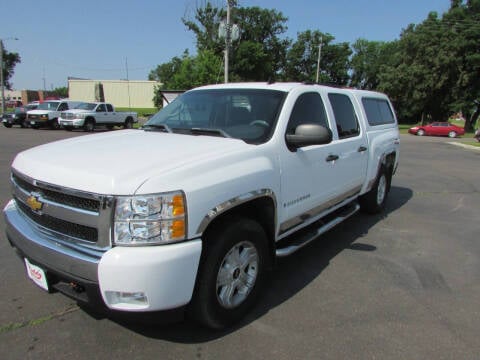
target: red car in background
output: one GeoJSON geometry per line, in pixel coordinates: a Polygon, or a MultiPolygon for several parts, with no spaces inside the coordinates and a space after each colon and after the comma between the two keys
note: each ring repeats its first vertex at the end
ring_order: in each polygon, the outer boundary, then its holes
{"type": "Polygon", "coordinates": [[[458,136],[464,135],[465,132],[463,128],[452,124],[447,122],[434,122],[427,125],[417,126],[413,127],[408,130],[409,133],[420,136],[426,135],[439,136],[447,136],[451,138],[454,138],[458,136]]]}

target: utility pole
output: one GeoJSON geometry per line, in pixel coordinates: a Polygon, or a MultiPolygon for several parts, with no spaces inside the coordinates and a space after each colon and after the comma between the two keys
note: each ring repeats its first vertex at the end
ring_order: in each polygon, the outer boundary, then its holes
{"type": "Polygon", "coordinates": [[[128,98],[129,110],[131,110],[131,102],[130,91],[129,80],[128,63],[128,59],[126,56],[125,61],[126,72],[127,80],[127,86],[128,98]]]}
{"type": "Polygon", "coordinates": [[[230,13],[231,4],[232,2],[231,0],[227,0],[227,9],[226,30],[225,42],[224,61],[224,82],[228,84],[229,78],[229,51],[231,39],[230,13]]]}
{"type": "Polygon", "coordinates": [[[4,50],[3,43],[2,39],[0,39],[0,74],[1,94],[1,98],[2,106],[1,104],[2,115],[2,117],[5,112],[5,106],[4,87],[3,67],[3,54],[4,50]]]}
{"type": "Polygon", "coordinates": [[[5,105],[4,86],[4,74],[3,76],[4,70],[4,61],[3,57],[4,49],[3,40],[19,40],[16,38],[6,38],[4,39],[0,39],[0,76],[1,96],[1,101],[2,105],[1,106],[2,114],[6,113],[5,112],[5,105]]]}
{"type": "Polygon", "coordinates": [[[317,65],[316,78],[316,82],[318,85],[319,81],[320,63],[321,57],[321,51],[323,43],[323,37],[320,37],[320,41],[318,55],[317,65]]]}
{"type": "Polygon", "coordinates": [[[231,24],[231,8],[237,5],[237,0],[227,0],[227,17],[225,21],[220,22],[218,33],[219,38],[225,38],[224,63],[224,82],[228,84],[229,78],[229,54],[230,48],[232,41],[238,40],[240,36],[240,32],[239,28],[237,24],[231,24]]]}

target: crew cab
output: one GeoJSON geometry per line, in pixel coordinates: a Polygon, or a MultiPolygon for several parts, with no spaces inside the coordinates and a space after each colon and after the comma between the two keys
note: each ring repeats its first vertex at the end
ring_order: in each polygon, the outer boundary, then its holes
{"type": "Polygon", "coordinates": [[[201,87],[184,93],[149,120],[141,130],[127,130],[74,138],[40,146],[19,153],[13,161],[11,175],[13,198],[4,209],[7,238],[25,263],[28,276],[44,290],[58,290],[82,302],[121,312],[185,311],[205,326],[219,329],[235,323],[251,309],[266,283],[266,275],[278,258],[290,255],[361,209],[371,214],[383,211],[399,158],[399,135],[395,113],[386,95],[375,92],[293,83],[237,83],[201,87]]]}
{"type": "Polygon", "coordinates": [[[36,109],[27,111],[27,123],[29,123],[32,128],[37,129],[41,127],[48,127],[52,129],[57,129],[60,127],[59,124],[58,119],[61,112],[69,109],[73,109],[81,103],[77,101],[63,100],[48,100],[40,103],[36,109]]]}
{"type": "Polygon", "coordinates": [[[67,130],[71,130],[75,128],[81,128],[89,132],[93,131],[96,126],[105,126],[110,129],[114,126],[122,126],[127,129],[132,128],[134,123],[138,122],[137,113],[133,112],[118,112],[110,103],[96,102],[88,102],[81,104],[72,110],[62,112],[59,121],[61,126],[67,130]]]}

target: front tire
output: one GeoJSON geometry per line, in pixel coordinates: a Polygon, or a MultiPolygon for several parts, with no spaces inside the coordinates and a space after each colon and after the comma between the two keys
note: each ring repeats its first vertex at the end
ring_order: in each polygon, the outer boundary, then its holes
{"type": "Polygon", "coordinates": [[[416,134],[419,136],[421,136],[425,135],[425,131],[423,129],[419,129],[416,134]]]}
{"type": "Polygon", "coordinates": [[[234,323],[242,318],[254,305],[263,287],[269,262],[267,242],[267,237],[263,228],[259,223],[251,219],[234,217],[225,221],[219,226],[208,232],[204,240],[204,248],[197,282],[191,305],[191,313],[196,320],[205,326],[214,329],[221,329],[234,323]]]}
{"type": "Polygon", "coordinates": [[[456,138],[457,134],[455,131],[451,131],[448,133],[448,137],[451,138],[456,138]]]}
{"type": "Polygon", "coordinates": [[[50,125],[50,127],[52,130],[56,130],[60,129],[60,126],[57,119],[53,119],[50,125]]]}
{"type": "Polygon", "coordinates": [[[86,119],[84,124],[83,127],[84,131],[87,132],[93,132],[95,127],[95,123],[94,120],[90,119],[86,119]]]}
{"type": "Polygon", "coordinates": [[[372,214],[376,214],[380,212],[384,209],[390,185],[390,177],[386,170],[385,166],[382,165],[378,174],[374,185],[370,191],[360,197],[359,201],[360,205],[362,211],[372,214]]]}
{"type": "Polygon", "coordinates": [[[7,128],[12,128],[12,124],[10,123],[3,123],[3,125],[7,128]]]}

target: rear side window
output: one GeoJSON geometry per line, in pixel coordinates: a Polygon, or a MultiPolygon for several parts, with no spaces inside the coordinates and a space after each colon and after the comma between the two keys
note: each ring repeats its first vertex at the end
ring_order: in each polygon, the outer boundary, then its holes
{"type": "Polygon", "coordinates": [[[110,104],[106,104],[107,110],[109,112],[113,112],[114,110],[113,111],[113,106],[110,104]]]}
{"type": "Polygon", "coordinates": [[[362,102],[364,107],[368,122],[371,126],[387,124],[391,124],[395,123],[395,119],[392,111],[387,101],[383,99],[373,98],[362,98],[362,102]]]}
{"type": "Polygon", "coordinates": [[[338,135],[340,139],[344,138],[353,137],[359,135],[360,131],[358,120],[352,103],[349,97],[345,95],[341,94],[330,93],[328,96],[330,101],[335,118],[336,123],[337,127],[338,135]]]}

